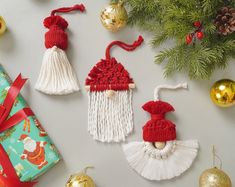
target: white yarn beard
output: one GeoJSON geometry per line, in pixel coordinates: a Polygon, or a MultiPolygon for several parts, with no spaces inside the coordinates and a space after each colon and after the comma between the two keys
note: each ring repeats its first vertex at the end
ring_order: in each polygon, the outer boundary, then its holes
{"type": "Polygon", "coordinates": [[[75,73],[69,62],[65,52],[59,48],[58,48],[54,46],[53,48],[47,49],[44,55],[41,68],[37,82],[35,88],[36,90],[52,95],[63,95],[67,94],[72,93],[79,90],[79,88],[77,78],[75,73]]]}
{"type": "MultiPolygon", "coordinates": [[[[189,140],[187,141],[175,141],[175,149],[167,158],[161,159],[157,158],[154,154],[154,150],[148,151],[152,153],[152,154],[147,153],[145,145],[146,142],[133,142],[123,145],[123,150],[125,154],[127,160],[130,166],[138,173],[143,177],[150,180],[155,180],[159,181],[162,180],[171,179],[175,177],[180,175],[188,169],[189,169],[192,164],[198,153],[199,146],[197,140],[189,140]]],[[[164,152],[164,150],[161,151],[164,152]]]]}
{"type": "Polygon", "coordinates": [[[132,98],[132,90],[126,91],[116,91],[116,94],[110,98],[108,98],[105,91],[99,92],[88,92],[89,103],[88,104],[88,130],[95,140],[98,140],[102,142],[116,142],[125,141],[125,137],[133,131],[133,121],[132,98]]]}

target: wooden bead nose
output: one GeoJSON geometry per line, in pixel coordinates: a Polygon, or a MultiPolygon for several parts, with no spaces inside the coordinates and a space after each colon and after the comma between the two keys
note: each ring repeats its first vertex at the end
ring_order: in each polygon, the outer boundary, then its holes
{"type": "Polygon", "coordinates": [[[107,90],[106,92],[106,96],[109,98],[113,97],[116,93],[114,90],[107,90]]]}
{"type": "Polygon", "coordinates": [[[166,142],[155,142],[153,143],[155,148],[161,150],[166,146],[166,142]]]}

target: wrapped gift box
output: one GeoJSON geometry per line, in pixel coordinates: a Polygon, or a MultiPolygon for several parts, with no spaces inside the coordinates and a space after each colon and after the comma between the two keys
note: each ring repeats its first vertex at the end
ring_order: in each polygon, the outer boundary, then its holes
{"type": "MultiPolygon", "coordinates": [[[[15,126],[11,128],[0,134],[0,142],[4,148],[7,153],[14,168],[21,181],[29,181],[33,180],[44,173],[53,166],[61,159],[60,155],[55,146],[50,139],[38,120],[34,115],[22,121],[15,126]]],[[[8,90],[12,82],[7,74],[0,64],[0,103],[4,103],[3,102],[6,96],[8,90]]],[[[14,114],[18,111],[26,107],[28,107],[26,102],[20,94],[15,101],[11,111],[10,116],[14,114]]],[[[4,174],[1,166],[0,168],[0,173],[4,174]]]]}

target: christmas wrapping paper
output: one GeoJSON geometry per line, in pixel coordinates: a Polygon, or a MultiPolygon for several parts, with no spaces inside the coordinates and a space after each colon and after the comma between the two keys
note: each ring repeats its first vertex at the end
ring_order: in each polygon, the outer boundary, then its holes
{"type": "MultiPolygon", "coordinates": [[[[36,117],[32,116],[22,121],[15,126],[0,134],[0,142],[4,148],[8,155],[15,169],[15,170],[21,181],[29,181],[33,180],[44,173],[50,168],[56,164],[61,158],[59,153],[45,131],[36,117]]],[[[6,96],[8,90],[12,82],[7,74],[0,64],[0,103],[4,103],[3,102],[6,96]]],[[[22,95],[19,95],[14,103],[14,104],[10,113],[10,116],[14,114],[18,111],[28,106],[22,95]]],[[[0,167],[0,174],[4,174],[1,165],[0,167]]]]}

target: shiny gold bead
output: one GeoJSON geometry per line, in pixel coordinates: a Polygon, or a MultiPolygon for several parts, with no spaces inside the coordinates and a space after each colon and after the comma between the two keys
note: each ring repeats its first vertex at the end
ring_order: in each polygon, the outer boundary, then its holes
{"type": "Polygon", "coordinates": [[[211,98],[214,104],[221,107],[227,107],[231,106],[235,104],[235,82],[232,80],[227,79],[223,79],[218,81],[212,86],[210,93],[211,98]]]}
{"type": "Polygon", "coordinates": [[[4,32],[5,34],[6,28],[7,30],[6,24],[2,16],[0,16],[0,34],[1,36],[4,32]]]}
{"type": "Polygon", "coordinates": [[[84,173],[78,173],[80,174],[73,175],[71,176],[66,185],[66,187],[95,187],[95,184],[91,177],[90,177],[84,173]]]}
{"type": "Polygon", "coordinates": [[[215,167],[207,170],[206,170],[201,174],[199,182],[199,187],[232,187],[232,184],[230,179],[228,175],[223,171],[215,167]]]}
{"type": "Polygon", "coordinates": [[[117,3],[113,3],[104,8],[101,13],[100,15],[100,19],[104,27],[109,30],[113,32],[115,32],[119,30],[125,26],[127,22],[128,18],[128,15],[126,10],[124,6],[122,1],[121,1],[117,3]]]}

